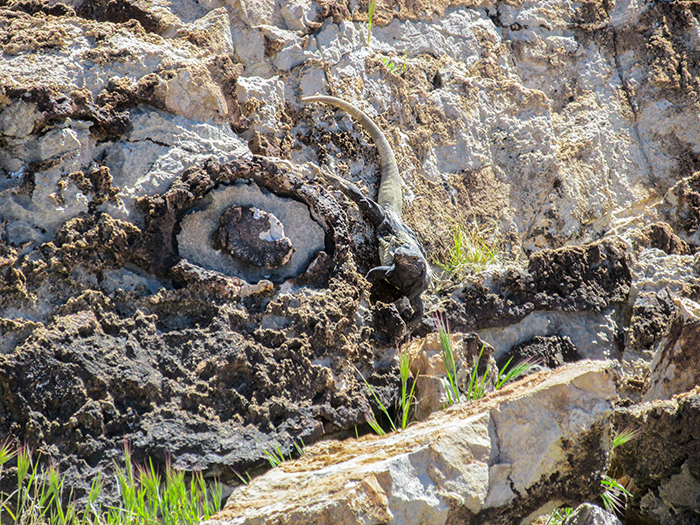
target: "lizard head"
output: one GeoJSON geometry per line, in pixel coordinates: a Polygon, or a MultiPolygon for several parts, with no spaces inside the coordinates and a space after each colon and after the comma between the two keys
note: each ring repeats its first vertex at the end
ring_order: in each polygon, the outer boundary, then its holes
{"type": "Polygon", "coordinates": [[[406,290],[407,296],[421,293],[426,290],[430,282],[430,268],[425,258],[416,245],[404,244],[395,249],[393,256],[393,260],[395,268],[394,272],[400,280],[402,289],[406,290]]]}

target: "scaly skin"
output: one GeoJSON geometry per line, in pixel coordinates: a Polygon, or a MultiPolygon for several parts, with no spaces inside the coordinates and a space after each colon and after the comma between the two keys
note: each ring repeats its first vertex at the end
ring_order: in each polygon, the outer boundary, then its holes
{"type": "Polygon", "coordinates": [[[414,312],[408,322],[409,326],[414,327],[419,324],[423,317],[424,307],[421,295],[430,285],[430,268],[426,259],[426,254],[413,232],[402,220],[402,195],[401,178],[392,148],[381,130],[365,113],[346,101],[331,96],[313,96],[301,99],[303,103],[321,102],[340,108],[357,120],[370,135],[378,149],[382,166],[378,202],[364,196],[359,188],[350,182],[330,174],[325,175],[347,196],[355,202],[366,217],[373,223],[379,242],[379,256],[382,266],[373,268],[366,276],[370,282],[383,278],[409,299],[414,312]]]}

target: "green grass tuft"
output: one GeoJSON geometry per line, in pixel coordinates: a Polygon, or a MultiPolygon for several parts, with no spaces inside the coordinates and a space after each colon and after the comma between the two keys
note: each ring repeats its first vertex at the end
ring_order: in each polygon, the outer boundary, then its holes
{"type": "Polygon", "coordinates": [[[508,383],[523,375],[527,375],[538,362],[535,360],[528,359],[519,363],[506,372],[513,358],[511,357],[504,366],[502,370],[499,371],[495,387],[498,391],[500,389],[508,383]]]}
{"type": "Polygon", "coordinates": [[[372,31],[373,18],[376,6],[376,0],[370,0],[368,8],[368,29],[367,44],[369,47],[372,31]]]}
{"type": "Polygon", "coordinates": [[[10,493],[0,492],[0,521],[8,520],[21,525],[116,525],[142,523],[169,525],[180,525],[195,524],[212,516],[221,506],[223,486],[216,481],[210,488],[201,472],[193,473],[188,482],[184,473],[167,465],[163,477],[150,460],[147,466],[133,466],[130,448],[125,445],[125,463],[123,467],[115,463],[115,475],[119,489],[120,501],[118,506],[103,507],[98,500],[104,486],[103,478],[99,475],[93,480],[84,510],[79,511],[71,491],[65,494],[65,481],[56,467],[42,464],[40,454],[35,458],[27,446],[15,449],[6,443],[0,447],[0,479],[4,474],[4,465],[15,458],[17,466],[17,489],[10,493]]]}
{"type": "Polygon", "coordinates": [[[467,400],[477,400],[482,398],[486,395],[485,382],[488,374],[484,374],[479,381],[479,379],[477,374],[480,361],[482,357],[485,346],[482,345],[480,352],[475,360],[472,372],[470,376],[470,380],[466,394],[467,400]]]}
{"type": "MultiPolygon", "coordinates": [[[[397,428],[387,409],[383,404],[370,384],[369,384],[360,371],[355,368],[356,372],[360,375],[364,383],[369,389],[371,394],[390,423],[392,431],[396,431],[397,428]]],[[[370,411],[365,411],[365,419],[372,429],[379,435],[385,435],[386,433],[379,424],[374,413],[370,411]]]]}
{"type": "Polygon", "coordinates": [[[615,515],[624,513],[626,506],[627,498],[632,497],[632,494],[621,484],[616,480],[606,475],[601,478],[601,483],[605,489],[605,492],[601,495],[601,499],[606,510],[610,513],[615,515]]]}
{"type": "Polygon", "coordinates": [[[612,440],[612,447],[616,448],[636,438],[641,434],[641,430],[639,429],[634,430],[630,428],[627,428],[617,433],[616,433],[612,440]]]}
{"type": "Polygon", "coordinates": [[[460,400],[460,393],[457,384],[457,375],[451,338],[447,321],[437,312],[434,317],[434,322],[439,334],[443,358],[446,370],[445,388],[449,405],[457,404],[460,400]]]}
{"type": "Polygon", "coordinates": [[[438,266],[448,273],[459,276],[468,271],[481,271],[488,265],[497,263],[500,255],[489,239],[489,233],[475,224],[470,227],[463,227],[457,224],[451,229],[452,237],[452,242],[445,261],[437,261],[438,266]]]}
{"type": "Polygon", "coordinates": [[[564,508],[557,509],[549,513],[546,518],[545,525],[561,525],[569,516],[573,512],[573,508],[569,507],[562,507],[564,508]]]}
{"type": "MultiPolygon", "coordinates": [[[[266,450],[263,451],[265,456],[272,468],[275,468],[284,462],[293,459],[291,451],[286,458],[279,445],[276,442],[275,447],[272,451],[266,450]]],[[[293,441],[294,448],[299,456],[303,455],[303,450],[305,446],[303,439],[299,439],[301,444],[293,441]]],[[[241,480],[245,483],[242,477],[236,473],[241,480]]]]}
{"type": "Polygon", "coordinates": [[[401,383],[401,396],[399,400],[399,411],[401,416],[400,427],[404,430],[408,425],[411,411],[414,400],[414,392],[417,381],[417,374],[413,381],[410,390],[408,388],[408,382],[410,378],[412,361],[408,353],[408,348],[406,344],[403,349],[399,349],[399,367],[401,383]]]}

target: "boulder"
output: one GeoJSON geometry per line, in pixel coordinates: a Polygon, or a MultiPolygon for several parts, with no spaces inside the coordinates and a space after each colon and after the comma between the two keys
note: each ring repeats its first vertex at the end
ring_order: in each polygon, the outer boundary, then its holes
{"type": "Polygon", "coordinates": [[[584,503],[575,509],[562,523],[562,525],[622,525],[619,519],[614,515],[596,506],[589,503],[584,503]]]}
{"type": "Polygon", "coordinates": [[[596,477],[605,469],[610,446],[607,422],[616,395],[612,372],[607,363],[583,361],[551,372],[542,372],[510,385],[479,401],[455,405],[401,431],[383,437],[368,436],[355,440],[323,442],[306,448],[301,458],[281,465],[233,492],[224,510],[213,517],[206,525],[271,524],[340,524],[379,523],[414,524],[476,523],[507,524],[524,522],[564,503],[578,504],[597,495],[603,490],[596,477]]]}

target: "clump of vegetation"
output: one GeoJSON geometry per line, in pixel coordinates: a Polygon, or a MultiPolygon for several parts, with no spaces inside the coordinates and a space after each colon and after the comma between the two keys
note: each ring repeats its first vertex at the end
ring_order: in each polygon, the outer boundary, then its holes
{"type": "MultiPolygon", "coordinates": [[[[407,50],[404,54],[402,65],[399,68],[398,63],[387,57],[379,57],[382,62],[392,74],[399,75],[403,74],[406,70],[408,65],[407,60],[407,50]]],[[[367,38],[367,45],[369,48],[372,33],[373,23],[373,19],[376,8],[376,0],[370,0],[368,6],[367,38]]]]}
{"type": "MultiPolygon", "coordinates": [[[[632,494],[613,476],[613,472],[608,472],[607,475],[602,476],[601,482],[605,490],[601,497],[602,502],[606,510],[611,513],[620,515],[624,514],[626,507],[627,499],[632,497],[632,494]]],[[[637,438],[641,432],[639,429],[634,430],[629,427],[615,434],[612,440],[613,455],[615,453],[615,449],[637,438]]]]}
{"type": "Polygon", "coordinates": [[[538,359],[527,359],[518,363],[510,369],[508,369],[513,357],[511,357],[499,372],[495,385],[495,389],[498,390],[507,384],[515,380],[521,376],[529,374],[531,371],[538,363],[538,359]]]}
{"type": "Polygon", "coordinates": [[[125,446],[125,463],[123,467],[115,463],[115,475],[119,490],[120,501],[117,506],[103,506],[99,503],[100,495],[104,487],[104,480],[100,475],[93,481],[84,510],[79,510],[71,492],[65,494],[64,479],[55,466],[42,464],[40,455],[35,459],[27,446],[15,448],[6,443],[0,447],[0,480],[9,461],[16,460],[17,489],[10,493],[0,492],[0,521],[26,525],[115,525],[139,523],[160,523],[164,525],[174,525],[195,524],[210,517],[221,508],[223,486],[216,481],[210,488],[201,472],[195,473],[187,481],[185,473],[166,465],[162,476],[150,460],[147,465],[134,467],[129,447],[125,446]]]}
{"type": "Polygon", "coordinates": [[[399,405],[401,418],[400,423],[401,428],[404,429],[408,426],[414,399],[414,392],[418,373],[412,383],[410,390],[408,388],[408,382],[410,377],[412,360],[405,345],[399,352],[399,365],[401,384],[401,395],[399,399],[399,405]]]}
{"type": "Polygon", "coordinates": [[[500,255],[493,239],[494,235],[484,228],[474,224],[468,227],[456,224],[451,230],[452,242],[443,261],[437,261],[437,265],[445,271],[453,275],[460,276],[467,272],[483,270],[488,265],[495,264],[499,261],[500,255]]]}
{"type": "Polygon", "coordinates": [[[399,68],[397,64],[387,57],[382,57],[381,60],[382,62],[387,68],[390,72],[396,75],[402,74],[406,71],[407,67],[407,51],[406,51],[403,58],[403,65],[399,68]]]}
{"type": "MultiPolygon", "coordinates": [[[[486,374],[479,376],[478,371],[485,347],[483,346],[475,361],[465,392],[461,392],[457,380],[457,370],[449,327],[447,321],[439,313],[434,316],[434,322],[439,335],[446,376],[443,380],[448,406],[466,400],[474,401],[483,398],[487,393],[486,374]]],[[[396,423],[392,417],[388,409],[381,401],[372,387],[360,372],[356,370],[391,427],[390,431],[404,429],[409,425],[412,407],[415,402],[415,390],[417,375],[409,388],[411,360],[406,349],[399,350],[399,365],[401,381],[401,395],[397,402],[398,414],[396,423]]],[[[537,362],[532,360],[526,360],[509,369],[512,357],[498,373],[494,386],[497,390],[521,376],[528,374],[537,362]]],[[[386,432],[372,411],[368,410],[365,414],[365,419],[376,434],[385,436],[386,432]]]]}
{"type": "MultiPolygon", "coordinates": [[[[547,515],[544,521],[544,525],[559,525],[563,523],[571,514],[573,512],[573,508],[569,507],[563,507],[565,508],[556,509],[547,515]]],[[[540,522],[541,518],[538,518],[537,524],[540,522]]]]}
{"type": "MultiPolygon", "coordinates": [[[[457,374],[451,337],[448,324],[441,315],[435,314],[435,324],[439,334],[443,358],[446,370],[445,387],[449,406],[459,401],[461,397],[456,380],[457,374]]],[[[487,393],[486,374],[480,377],[478,375],[479,364],[483,356],[485,346],[481,346],[480,354],[476,357],[466,390],[463,395],[468,400],[474,401],[483,398],[487,393]]],[[[528,374],[536,363],[532,360],[526,360],[509,369],[512,357],[498,373],[494,386],[496,390],[500,389],[508,383],[523,375],[528,374]]]]}
{"type": "Polygon", "coordinates": [[[443,360],[446,371],[446,377],[444,381],[448,404],[452,405],[460,401],[460,393],[457,384],[457,373],[456,366],[449,328],[447,321],[440,315],[436,313],[434,320],[439,336],[441,345],[443,360]]]}

